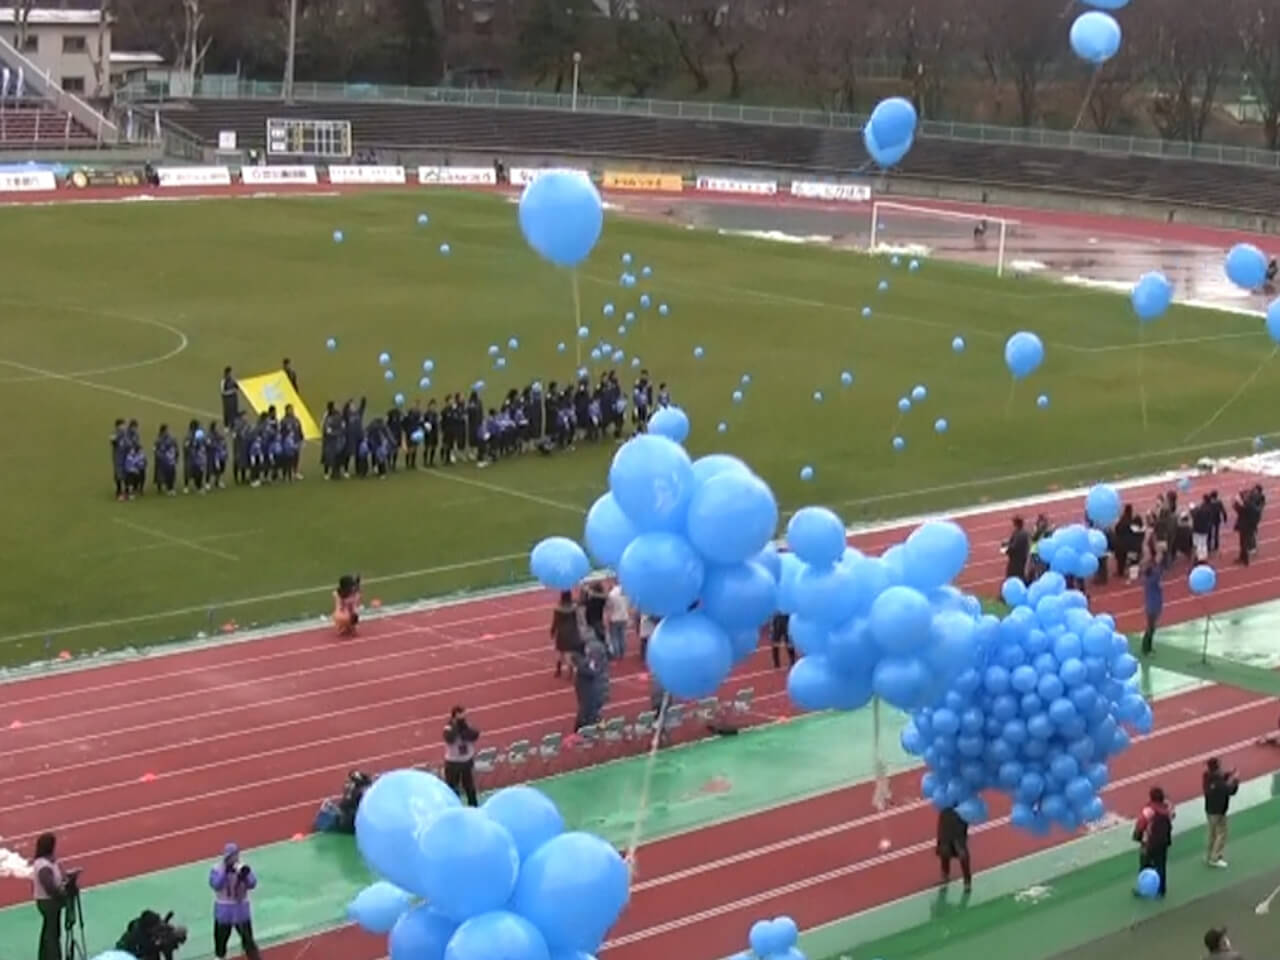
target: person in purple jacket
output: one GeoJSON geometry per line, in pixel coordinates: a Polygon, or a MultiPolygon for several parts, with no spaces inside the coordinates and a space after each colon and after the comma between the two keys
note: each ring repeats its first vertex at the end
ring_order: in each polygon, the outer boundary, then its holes
{"type": "Polygon", "coordinates": [[[223,858],[210,870],[209,885],[215,891],[214,914],[214,952],[218,960],[224,960],[232,931],[237,933],[247,960],[260,960],[261,955],[254,939],[249,894],[257,886],[257,879],[250,867],[240,862],[238,845],[230,843],[225,846],[223,858]]]}

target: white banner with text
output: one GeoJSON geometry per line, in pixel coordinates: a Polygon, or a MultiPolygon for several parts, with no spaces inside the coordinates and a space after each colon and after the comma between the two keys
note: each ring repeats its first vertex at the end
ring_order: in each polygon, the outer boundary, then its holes
{"type": "Polygon", "coordinates": [[[10,171],[0,172],[0,193],[11,192],[28,192],[51,191],[57,189],[56,177],[50,170],[31,170],[29,171],[10,171]]]}
{"type": "Polygon", "coordinates": [[[402,184],[406,183],[406,174],[404,166],[346,165],[329,165],[328,170],[329,183],[346,185],[359,184],[371,185],[402,184]]]}
{"type": "Polygon", "coordinates": [[[791,181],[791,196],[799,198],[842,201],[860,203],[871,200],[871,188],[864,184],[835,183],[811,181],[791,181]]]}
{"type": "Polygon", "coordinates": [[[525,186],[540,176],[551,172],[566,173],[582,176],[589,177],[589,173],[585,170],[577,168],[562,167],[528,168],[515,167],[511,169],[509,175],[510,183],[515,186],[525,186]]]}
{"type": "Polygon", "coordinates": [[[241,168],[241,178],[243,183],[256,185],[301,184],[313,185],[318,183],[317,169],[312,165],[271,165],[269,166],[247,166],[241,168]]]}
{"type": "Polygon", "coordinates": [[[696,181],[696,187],[698,191],[774,196],[778,191],[777,181],[753,180],[740,179],[716,176],[705,176],[699,175],[696,181]]]}
{"type": "Polygon", "coordinates": [[[418,171],[418,182],[423,185],[495,185],[497,181],[493,166],[485,167],[419,166],[418,171]]]}
{"type": "Polygon", "coordinates": [[[161,167],[156,170],[160,187],[226,186],[230,186],[232,182],[230,168],[223,166],[213,167],[192,166],[188,167],[161,167]]]}

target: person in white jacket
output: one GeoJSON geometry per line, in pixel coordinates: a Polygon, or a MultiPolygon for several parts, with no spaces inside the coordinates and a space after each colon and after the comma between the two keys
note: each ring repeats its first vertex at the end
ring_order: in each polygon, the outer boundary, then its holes
{"type": "Polygon", "coordinates": [[[605,618],[609,658],[615,660],[620,660],[625,656],[627,628],[631,617],[630,605],[619,583],[615,582],[607,595],[605,607],[605,618]]]}

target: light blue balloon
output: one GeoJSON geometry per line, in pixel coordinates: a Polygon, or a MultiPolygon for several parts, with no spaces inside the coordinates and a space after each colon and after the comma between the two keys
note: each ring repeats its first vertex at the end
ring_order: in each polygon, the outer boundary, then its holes
{"type": "Polygon", "coordinates": [[[1277,344],[1280,344],[1280,299],[1276,299],[1269,304],[1266,312],[1265,327],[1267,333],[1271,340],[1277,344]]]}
{"type": "Polygon", "coordinates": [[[869,624],[873,638],[879,647],[890,656],[909,656],[921,651],[931,643],[932,610],[928,599],[920,591],[904,586],[891,586],[877,596],[871,606],[869,624]]]}
{"type": "Polygon", "coordinates": [[[641,611],[658,617],[668,617],[685,612],[698,599],[705,577],[705,565],[698,553],[684,537],[669,532],[657,531],[639,534],[624,550],[618,564],[618,574],[625,594],[641,611]]]}
{"type": "Polygon", "coordinates": [[[420,896],[425,896],[421,881],[420,860],[416,838],[443,812],[460,807],[458,796],[439,778],[419,770],[397,770],[379,776],[362,800],[356,815],[356,841],[363,858],[373,872],[397,886],[420,896]]]}
{"type": "Polygon", "coordinates": [[[418,839],[423,895],[436,911],[457,922],[498,908],[505,904],[514,890],[521,863],[515,840],[505,826],[476,809],[465,807],[442,812],[418,839]]]}
{"type": "Polygon", "coordinates": [[[1160,884],[1159,874],[1154,869],[1144,868],[1138,875],[1136,883],[1136,891],[1142,899],[1154,899],[1158,896],[1160,884]]]}
{"type": "Polygon", "coordinates": [[[850,619],[858,612],[859,596],[855,574],[849,566],[842,563],[823,567],[805,566],[796,577],[791,587],[791,595],[795,609],[804,619],[823,624],[840,624],[850,619]]]}
{"type": "Polygon", "coordinates": [[[641,270],[641,276],[648,278],[652,276],[653,272],[652,267],[648,265],[644,265],[641,270]]]}
{"type": "Polygon", "coordinates": [[[440,244],[439,249],[440,255],[448,257],[451,253],[451,246],[448,242],[440,244]]]}
{"type": "Polygon", "coordinates": [[[741,404],[745,396],[741,390],[734,390],[731,397],[733,404],[741,404]]]}
{"type": "Polygon", "coordinates": [[[625,359],[625,355],[624,351],[620,350],[615,350],[612,356],[612,361],[615,363],[621,363],[625,359]]]}
{"type": "Polygon", "coordinates": [[[822,507],[805,507],[796,512],[788,523],[787,532],[787,542],[792,551],[804,562],[815,567],[829,567],[842,558],[846,547],[846,528],[839,516],[829,509],[822,507]]]}
{"type": "Polygon", "coordinates": [[[922,385],[916,385],[911,392],[911,400],[914,402],[919,402],[925,400],[927,396],[927,389],[922,385]]]}
{"type": "Polygon", "coordinates": [[[693,352],[693,356],[698,359],[701,359],[705,354],[705,349],[701,346],[695,346],[693,352]]]}
{"type": "Polygon", "coordinates": [[[434,361],[430,359],[423,360],[422,368],[425,373],[430,373],[434,371],[435,366],[434,361]]]}
{"type": "Polygon", "coordinates": [[[900,257],[896,254],[891,257],[890,263],[892,267],[898,267],[900,264],[900,257]]]}
{"type": "Polygon", "coordinates": [[[540,791],[528,786],[521,785],[503,789],[491,795],[481,807],[483,813],[507,829],[514,840],[521,860],[527,859],[542,844],[563,832],[564,821],[553,801],[540,791]]]}
{"type": "Polygon", "coordinates": [[[589,355],[591,360],[595,361],[599,361],[602,356],[602,351],[598,348],[593,348],[589,355]]]}
{"type": "Polygon", "coordinates": [[[900,161],[912,145],[918,119],[916,111],[911,102],[901,97],[892,97],[878,102],[864,128],[864,143],[869,154],[880,166],[889,167],[900,161]]]}
{"type": "Polygon", "coordinates": [[[935,421],[934,428],[936,433],[942,434],[946,433],[949,427],[947,419],[943,418],[939,418],[935,421]]]}
{"type": "Polygon", "coordinates": [[[912,405],[911,400],[907,397],[903,397],[898,400],[897,406],[900,413],[906,413],[910,411],[912,405]]]}
{"type": "Polygon", "coordinates": [[[638,534],[638,530],[627,517],[611,493],[606,493],[596,500],[588,512],[585,523],[584,538],[591,555],[601,566],[616,568],[625,549],[638,534]]]}
{"type": "Polygon", "coordinates": [[[389,382],[395,379],[395,372],[389,369],[384,372],[384,380],[389,382]]]}
{"type": "Polygon", "coordinates": [[[821,403],[824,398],[823,392],[819,390],[820,391],[814,391],[812,395],[812,399],[817,403],[821,403]]]}
{"type": "Polygon", "coordinates": [[[389,950],[390,960],[444,960],[448,943],[458,927],[457,923],[449,920],[425,904],[421,904],[403,915],[393,928],[389,940],[389,950]]]}
{"type": "Polygon", "coordinates": [[[804,465],[800,471],[800,478],[804,481],[808,482],[813,480],[815,475],[815,471],[813,467],[809,465],[804,465]]]}
{"type": "Polygon", "coordinates": [[[861,311],[862,318],[869,318],[872,314],[872,310],[870,306],[864,306],[861,311]]]}
{"type": "Polygon", "coordinates": [[[1112,526],[1119,519],[1122,508],[1122,503],[1120,495],[1113,487],[1107,484],[1096,484],[1089,491],[1086,497],[1085,508],[1088,519],[1095,525],[1103,528],[1112,526]]]}
{"type": "Polygon", "coordinates": [[[588,338],[590,334],[590,329],[586,326],[580,326],[577,331],[577,335],[579,339],[584,339],[588,338]]]}
{"type": "Polygon", "coordinates": [[[1154,271],[1142,274],[1131,293],[1131,303],[1136,314],[1142,322],[1149,322],[1164,314],[1172,303],[1173,293],[1173,286],[1162,273],[1154,271]]]}
{"type": "Polygon", "coordinates": [[[519,342],[517,338],[511,337],[508,341],[508,348],[513,351],[519,349],[519,342]]]}
{"type": "Polygon", "coordinates": [[[532,574],[543,586],[561,591],[574,589],[587,575],[592,567],[585,552],[577,543],[565,537],[555,536],[545,538],[534,547],[530,555],[530,569],[532,574]]]}
{"type": "Polygon", "coordinates": [[[710,563],[730,565],[747,561],[770,542],[778,524],[778,505],[772,492],[764,481],[747,470],[723,470],[699,484],[690,501],[687,513],[687,535],[694,546],[710,563]]]}
{"type": "Polygon", "coordinates": [[[544,936],[532,922],[516,913],[505,911],[494,911],[473,917],[460,926],[448,943],[443,960],[550,960],[551,953],[544,936]]]}
{"type": "Polygon", "coordinates": [[[878,282],[877,289],[879,292],[883,292],[888,291],[889,287],[888,281],[883,279],[878,282]]]}
{"type": "Polygon", "coordinates": [[[627,311],[624,316],[624,322],[628,324],[634,323],[636,319],[636,315],[634,311],[627,311]]]}
{"type": "Polygon", "coordinates": [[[1193,594],[1202,595],[1212,592],[1216,585],[1216,572],[1211,566],[1200,564],[1193,568],[1189,575],[1188,580],[1189,589],[1193,594]]]}
{"type": "Polygon", "coordinates": [[[717,423],[717,432],[722,434],[728,432],[728,425],[726,421],[721,421],[717,423]]]}
{"type": "Polygon", "coordinates": [[[685,699],[697,699],[713,695],[728,675],[733,663],[733,646],[728,632],[705,613],[696,611],[666,617],[659,623],[647,646],[646,663],[662,688],[673,696],[685,699]]]}
{"type": "Polygon", "coordinates": [[[650,434],[666,438],[678,444],[684,442],[690,431],[690,422],[686,413],[679,407],[669,406],[658,410],[649,420],[647,426],[650,434]]]}
{"type": "Polygon", "coordinates": [[[343,242],[345,238],[345,233],[341,230],[334,230],[332,237],[334,242],[339,244],[343,242]]]}
{"type": "Polygon", "coordinates": [[[953,338],[951,346],[954,353],[963,353],[966,347],[966,341],[961,337],[957,336],[953,338]]]}
{"type": "Polygon", "coordinates": [[[933,678],[924,662],[914,657],[886,657],[879,661],[874,671],[872,680],[874,693],[891,705],[903,710],[919,709],[927,701],[933,686],[933,678]]]}
{"type": "Polygon", "coordinates": [[[1037,407],[1040,409],[1047,409],[1050,404],[1049,396],[1046,394],[1042,394],[1037,397],[1037,407]]]}
{"type": "Polygon", "coordinates": [[[649,309],[651,305],[651,299],[649,294],[642,294],[640,298],[640,305],[642,309],[649,309]]]}
{"type": "Polygon", "coordinates": [[[753,561],[730,566],[715,566],[707,570],[702,591],[700,609],[727,632],[733,635],[758,628],[777,610],[777,579],[763,566],[753,561]]]}
{"type": "Polygon", "coordinates": [[[1260,249],[1251,244],[1241,243],[1232,247],[1227,256],[1225,266],[1227,277],[1237,286],[1250,291],[1261,288],[1266,281],[1267,258],[1260,249]]]}
{"type": "Polygon", "coordinates": [[[917,272],[920,268],[920,261],[916,259],[912,259],[909,263],[908,268],[910,272],[917,272]]]}
{"type": "Polygon", "coordinates": [[[621,257],[621,261],[623,265],[630,265],[633,261],[633,255],[629,252],[624,252],[621,257]]]}
{"type": "Polygon", "coordinates": [[[132,954],[122,951],[113,949],[97,955],[92,960],[137,960],[132,954]]]}
{"type": "Polygon", "coordinates": [[[959,575],[969,556],[969,537],[959,525],[951,521],[929,521],[919,527],[909,535],[904,545],[905,555],[904,571],[910,585],[926,591],[935,589],[949,583],[959,575]]]}
{"type": "Polygon", "coordinates": [[[1016,607],[1027,602],[1027,586],[1019,577],[1010,577],[1004,581],[1001,590],[1001,598],[1007,606],[1016,607]]]}
{"type": "Polygon", "coordinates": [[[781,578],[781,557],[777,548],[773,544],[769,544],[751,561],[763,567],[776,582],[781,578]]]}
{"type": "Polygon", "coordinates": [[[1069,38],[1073,50],[1081,59],[1098,66],[1115,56],[1121,46],[1122,32],[1117,21],[1107,13],[1094,10],[1081,14],[1074,22],[1070,30],[1069,38]]]}
{"type": "Polygon", "coordinates": [[[906,446],[905,438],[901,436],[894,436],[892,439],[892,447],[895,451],[900,452],[904,450],[906,446]]]}
{"type": "Polygon", "coordinates": [[[538,176],[525,189],[520,199],[518,219],[526,241],[540,255],[558,266],[573,267],[584,261],[598,242],[603,226],[603,207],[599,193],[587,177],[574,173],[551,171],[538,176]]]}
{"type": "Polygon", "coordinates": [[[419,383],[420,389],[425,390],[430,388],[432,384],[431,378],[425,376],[420,378],[419,383]]]}
{"type": "Polygon", "coordinates": [[[348,919],[356,923],[368,932],[381,935],[389,934],[402,916],[409,911],[415,900],[414,895],[385,881],[378,881],[362,890],[348,906],[346,912],[348,919]]]}
{"type": "Polygon", "coordinates": [[[1121,9],[1128,5],[1129,0],[1082,0],[1087,5],[1099,9],[1113,11],[1121,9]]]}
{"type": "Polygon", "coordinates": [[[602,313],[604,317],[609,318],[613,316],[615,312],[615,306],[611,303],[605,303],[602,309],[602,313]]]}
{"type": "Polygon", "coordinates": [[[418,225],[423,226],[427,225],[429,222],[429,218],[428,214],[424,212],[419,214],[417,218],[418,225]]]}
{"type": "Polygon", "coordinates": [[[668,304],[662,302],[659,306],[658,311],[661,316],[665,317],[669,315],[670,311],[668,304]]]}
{"type": "Polygon", "coordinates": [[[336,338],[331,337],[326,340],[326,345],[327,349],[331,351],[336,350],[338,343],[336,338]]]}
{"type": "Polygon", "coordinates": [[[386,367],[391,363],[391,355],[387,352],[382,352],[379,356],[378,361],[381,366],[386,367]]]}
{"type": "Polygon", "coordinates": [[[395,393],[393,400],[395,407],[402,407],[405,402],[405,396],[401,393],[395,393]]]}
{"type": "Polygon", "coordinates": [[[487,350],[489,357],[497,357],[500,352],[500,348],[495,344],[491,344],[487,350]]]}
{"type": "Polygon", "coordinates": [[[827,656],[819,654],[808,654],[801,658],[789,671],[787,681],[788,696],[799,709],[811,711],[831,709],[858,709],[869,701],[873,693],[869,676],[861,675],[841,675],[834,669],[827,656]]]}
{"type": "Polygon", "coordinates": [[[1042,364],[1044,357],[1044,346],[1039,337],[1033,333],[1020,331],[1012,335],[1006,342],[1004,354],[1006,365],[1015,379],[1022,379],[1034,372],[1042,364]]]}
{"type": "Polygon", "coordinates": [[[712,477],[728,471],[738,471],[748,474],[752,473],[750,467],[740,459],[734,456],[726,454],[709,454],[694,461],[692,466],[695,482],[700,485],[712,477]]]}
{"type": "Polygon", "coordinates": [[[618,918],[629,897],[629,875],[626,865],[614,847],[598,837],[586,833],[573,832],[562,834],[547,842],[524,861],[510,907],[538,927],[552,951],[594,951],[618,918]]]}

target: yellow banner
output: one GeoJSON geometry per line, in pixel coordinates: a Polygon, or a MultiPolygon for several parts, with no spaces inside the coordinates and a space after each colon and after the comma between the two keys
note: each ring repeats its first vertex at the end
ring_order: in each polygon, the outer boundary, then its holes
{"type": "Polygon", "coordinates": [[[610,171],[606,170],[603,175],[603,186],[607,189],[672,192],[683,192],[683,179],[680,174],[658,173],[635,171],[610,171]]]}
{"type": "Polygon", "coordinates": [[[272,406],[276,407],[278,416],[283,416],[285,406],[290,405],[302,428],[305,440],[313,440],[321,438],[321,433],[315,421],[283,370],[239,380],[239,387],[256,413],[262,414],[272,406]]]}

